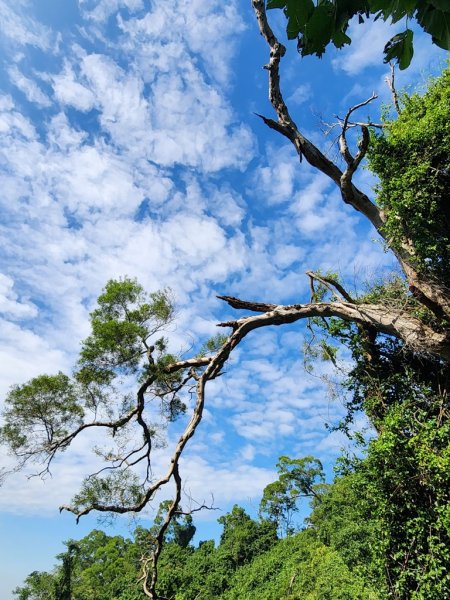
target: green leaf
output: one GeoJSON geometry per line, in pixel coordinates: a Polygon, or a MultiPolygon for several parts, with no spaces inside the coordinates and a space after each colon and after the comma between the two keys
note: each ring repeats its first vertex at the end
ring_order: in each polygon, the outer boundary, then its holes
{"type": "Polygon", "coordinates": [[[447,4],[447,11],[435,9],[430,5],[419,8],[417,15],[417,20],[424,30],[431,35],[435,44],[444,49],[450,50],[450,11],[447,4]]]}
{"type": "Polygon", "coordinates": [[[429,3],[434,7],[445,12],[450,12],[450,6],[448,0],[429,0],[429,3]]]}
{"type": "Polygon", "coordinates": [[[284,8],[287,2],[287,0],[268,0],[267,3],[266,8],[269,9],[280,8],[284,8]]]}
{"type": "Polygon", "coordinates": [[[408,67],[411,62],[413,54],[413,34],[412,30],[408,29],[406,31],[396,35],[387,43],[384,49],[385,58],[384,61],[386,63],[396,59],[399,65],[400,70],[403,70],[408,67]]]}
{"type": "Polygon", "coordinates": [[[333,33],[332,38],[333,43],[336,47],[337,48],[342,48],[345,44],[349,44],[351,43],[351,39],[347,34],[342,31],[337,31],[333,33]]]}
{"type": "Polygon", "coordinates": [[[299,34],[304,32],[307,23],[314,10],[314,5],[313,0],[288,0],[286,7],[286,15],[288,19],[287,30],[288,39],[295,39],[299,34]]]}
{"type": "Polygon", "coordinates": [[[384,20],[391,18],[393,23],[395,23],[401,19],[408,15],[411,16],[417,8],[418,0],[373,0],[370,4],[370,10],[372,13],[380,11],[382,12],[384,20]]]}
{"type": "Polygon", "coordinates": [[[305,28],[305,39],[306,43],[302,54],[315,54],[320,57],[325,50],[326,46],[330,41],[334,32],[334,14],[332,5],[328,3],[317,7],[314,11],[305,28]]]}

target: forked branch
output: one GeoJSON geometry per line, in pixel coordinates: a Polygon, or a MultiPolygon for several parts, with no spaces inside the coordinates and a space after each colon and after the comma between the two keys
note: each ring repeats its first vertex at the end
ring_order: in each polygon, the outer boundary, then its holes
{"type": "MultiPolygon", "coordinates": [[[[292,142],[300,158],[305,157],[309,164],[331,179],[339,187],[343,201],[365,216],[385,241],[395,255],[410,285],[421,293],[426,300],[428,308],[438,315],[450,317],[450,302],[447,290],[442,290],[440,286],[417,271],[417,263],[412,242],[406,237],[397,241],[394,247],[385,230],[385,216],[382,210],[353,184],[353,175],[366,154],[369,141],[368,124],[360,123],[362,135],[357,154],[353,157],[349,150],[345,134],[350,126],[350,115],[373,100],[374,96],[350,109],[344,121],[340,141],[340,149],[346,164],[344,172],[331,161],[310,141],[300,131],[291,116],[281,93],[279,69],[280,62],[287,50],[278,40],[268,22],[264,0],[252,0],[260,32],[268,44],[270,52],[269,62],[264,68],[269,72],[269,98],[277,116],[277,120],[262,117],[267,125],[280,133],[292,142]]],[[[394,71],[391,71],[390,85],[397,110],[399,110],[398,98],[394,83],[394,71]]]]}
{"type": "Polygon", "coordinates": [[[366,216],[378,231],[382,229],[383,222],[380,210],[369,198],[351,183],[343,191],[341,182],[343,174],[342,170],[330,160],[309,140],[301,133],[291,116],[282,95],[280,85],[279,64],[286,51],[285,47],[279,42],[268,23],[264,0],[252,0],[260,31],[270,48],[270,57],[269,62],[264,68],[269,72],[269,98],[278,118],[277,121],[262,117],[266,124],[283,135],[292,142],[300,158],[304,156],[308,163],[330,178],[340,189],[344,201],[366,216]]]}

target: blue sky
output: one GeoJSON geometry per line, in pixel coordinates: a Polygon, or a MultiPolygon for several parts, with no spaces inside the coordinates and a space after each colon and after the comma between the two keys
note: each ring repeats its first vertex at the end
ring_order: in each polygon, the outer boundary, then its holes
{"type": "MultiPolygon", "coordinates": [[[[277,303],[308,301],[307,269],[337,270],[350,287],[358,287],[393,265],[373,233],[351,210],[341,205],[336,189],[307,165],[301,165],[289,146],[253,114],[273,115],[267,99],[267,47],[258,33],[249,2],[182,0],[151,2],[144,0],[0,0],[0,182],[1,188],[0,337],[0,404],[10,386],[42,373],[70,372],[82,339],[88,334],[88,314],[107,279],[126,275],[136,277],[149,291],[170,286],[177,300],[178,320],[168,333],[172,350],[188,353],[216,332],[215,324],[232,313],[214,297],[222,293],[277,303]]],[[[264,485],[273,480],[277,456],[314,454],[330,465],[345,440],[327,431],[324,423],[335,422],[342,410],[321,382],[304,371],[301,354],[305,331],[299,326],[254,332],[235,352],[225,376],[210,384],[204,421],[182,464],[188,491],[200,502],[213,496],[215,505],[226,511],[235,502],[255,510],[264,485]]],[[[43,481],[18,472],[0,488],[1,599],[10,600],[10,590],[32,570],[50,569],[64,539],[83,536],[97,523],[92,518],[77,526],[70,515],[60,516],[57,509],[75,494],[84,475],[95,469],[96,459],[88,449],[93,439],[85,435],[54,464],[53,477],[43,481]]],[[[389,101],[381,49],[394,30],[381,22],[353,27],[353,46],[319,59],[300,60],[292,44],[282,65],[283,91],[296,122],[314,142],[335,158],[334,134],[324,138],[321,129],[349,107],[377,92],[381,98],[363,113],[378,119],[381,104],[389,101]]],[[[420,85],[442,66],[446,56],[418,32],[412,67],[398,76],[398,87],[420,85]]],[[[215,535],[217,511],[197,516],[202,539],[215,535]]],[[[167,431],[168,445],[155,459],[155,469],[164,467],[175,432],[167,431]]],[[[284,24],[279,10],[269,14],[281,38],[284,24]]],[[[374,182],[368,171],[361,171],[358,182],[369,191],[374,182]]],[[[131,526],[125,519],[115,526],[125,534],[131,526]]],[[[2,463],[12,463],[2,448],[2,463]]]]}

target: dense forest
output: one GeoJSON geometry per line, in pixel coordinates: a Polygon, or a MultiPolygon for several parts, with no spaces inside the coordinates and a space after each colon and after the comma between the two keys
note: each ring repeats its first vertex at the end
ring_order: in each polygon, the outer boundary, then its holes
{"type": "MultiPolygon", "coordinates": [[[[180,515],[171,524],[159,565],[158,592],[161,598],[212,600],[216,598],[233,599],[356,599],[381,599],[386,597],[382,566],[376,558],[381,522],[368,505],[362,506],[359,500],[364,487],[363,474],[349,471],[349,465],[342,462],[341,467],[347,474],[338,476],[332,485],[325,484],[320,462],[310,457],[295,461],[282,456],[278,466],[280,477],[265,489],[258,518],[251,518],[239,505],[217,520],[224,526],[219,543],[215,544],[213,540],[201,541],[196,548],[191,543],[195,530],[192,517],[180,515]],[[312,510],[303,527],[298,530],[294,526],[296,510],[309,498],[312,510]]],[[[19,600],[59,600],[72,598],[76,600],[137,600],[145,597],[139,581],[141,577],[141,557],[147,554],[153,531],[138,527],[132,540],[117,536],[111,537],[96,529],[79,541],[66,541],[67,551],[58,556],[59,564],[51,573],[33,571],[15,594],[19,600]]]]}
{"type": "Polygon", "coordinates": [[[279,92],[278,63],[283,54],[267,23],[263,5],[254,1],[261,32],[271,48],[269,69],[271,98],[279,121],[262,117],[268,126],[292,141],[299,155],[338,184],[344,202],[363,214],[374,226],[399,263],[399,272],[351,295],[335,273],[309,272],[311,295],[310,303],[285,306],[244,301],[226,295],[220,298],[233,308],[258,314],[220,324],[232,333],[215,337],[190,360],[168,353],[165,337],[155,338],[173,318],[173,306],[167,290],[146,295],[142,287],[133,279],[110,280],[91,315],[92,332],[84,342],[73,376],[45,374],[13,388],[6,399],[1,439],[23,464],[38,458],[48,471],[57,452],[63,451],[87,428],[105,428],[123,453],[104,455],[109,475],[90,475],[71,504],[61,507],[79,517],[92,512],[140,512],[164,484],[175,481],[175,498],[161,504],[151,529],[137,528],[132,540],[95,531],[79,541],[69,540],[53,572],[33,572],[14,593],[19,600],[137,600],[145,597],[176,600],[242,599],[331,600],[443,600],[450,599],[450,415],[449,411],[450,353],[450,213],[449,209],[450,99],[450,68],[414,95],[393,93],[398,116],[386,116],[382,124],[352,122],[352,108],[341,124],[340,149],[345,168],[341,172],[296,129],[279,92]],[[346,399],[347,416],[332,426],[353,438],[356,452],[342,455],[336,463],[334,482],[326,483],[320,459],[309,456],[278,459],[278,479],[262,490],[258,516],[250,516],[239,505],[218,520],[224,528],[219,543],[209,540],[193,545],[194,516],[182,508],[179,458],[202,418],[206,382],[222,375],[229,354],[249,332],[267,326],[289,324],[306,319],[312,336],[304,349],[309,367],[322,360],[337,366],[340,351],[351,365],[339,382],[346,399]],[[196,406],[174,452],[167,474],[155,483],[151,478],[150,453],[158,435],[145,411],[149,396],[159,402],[160,416],[169,424],[184,416],[187,407],[182,394],[196,394],[196,406]],[[364,159],[378,179],[374,203],[354,186],[352,176],[364,159]],[[117,391],[116,380],[133,375],[139,384],[135,402],[117,393],[121,409],[114,413],[108,403],[117,391]],[[354,419],[363,411],[373,432],[367,438],[354,430],[354,419]],[[120,444],[120,432],[133,422],[139,434],[120,444]],[[143,484],[127,468],[139,462],[147,469],[143,484]],[[312,508],[304,523],[298,523],[298,509],[306,504],[312,508]],[[352,140],[358,149],[353,157],[349,148],[352,140]],[[94,420],[84,420],[90,410],[94,420]],[[356,129],[362,137],[351,138],[356,129]]]}

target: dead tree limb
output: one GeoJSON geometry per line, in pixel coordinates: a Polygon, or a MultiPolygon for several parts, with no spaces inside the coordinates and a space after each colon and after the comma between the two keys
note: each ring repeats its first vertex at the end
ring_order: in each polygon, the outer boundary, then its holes
{"type": "MultiPolygon", "coordinates": [[[[262,117],[265,123],[291,141],[300,159],[304,157],[308,163],[330,178],[339,187],[343,201],[365,216],[385,241],[396,257],[411,287],[419,292],[426,300],[428,308],[440,318],[444,315],[450,318],[450,295],[448,290],[442,288],[438,282],[429,279],[417,271],[413,243],[407,238],[398,240],[395,249],[384,231],[385,216],[382,210],[365,194],[354,185],[352,178],[367,150],[368,140],[368,129],[365,124],[361,124],[362,138],[358,152],[354,158],[346,149],[345,126],[341,138],[341,149],[347,166],[344,172],[330,160],[310,141],[303,135],[292,118],[282,96],[280,84],[279,65],[287,49],[279,42],[268,22],[264,0],[251,0],[261,34],[269,46],[269,62],[263,67],[269,72],[269,99],[277,115],[277,120],[262,117]]],[[[370,99],[350,109],[348,116],[359,107],[367,104],[370,99]]],[[[346,121],[348,127],[348,117],[346,121]]]]}

